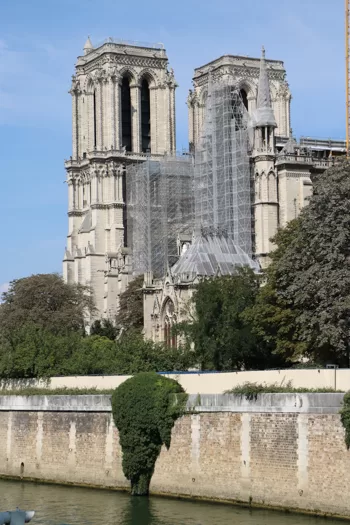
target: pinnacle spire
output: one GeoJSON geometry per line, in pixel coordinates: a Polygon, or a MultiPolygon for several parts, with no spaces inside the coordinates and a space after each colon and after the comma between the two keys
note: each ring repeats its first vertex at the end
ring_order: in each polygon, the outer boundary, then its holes
{"type": "Polygon", "coordinates": [[[89,35],[85,43],[83,50],[85,55],[92,51],[93,50],[93,46],[89,35]]]}
{"type": "Polygon", "coordinates": [[[277,127],[272,107],[270,89],[269,81],[265,58],[265,49],[266,48],[262,47],[262,53],[260,65],[260,72],[258,88],[256,119],[255,127],[266,126],[270,126],[277,127]]]}

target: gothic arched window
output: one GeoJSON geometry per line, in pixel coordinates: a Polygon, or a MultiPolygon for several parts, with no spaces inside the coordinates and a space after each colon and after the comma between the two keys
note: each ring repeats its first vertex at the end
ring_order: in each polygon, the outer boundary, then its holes
{"type": "Polygon", "coordinates": [[[258,173],[256,173],[255,178],[255,199],[257,200],[261,200],[262,196],[261,187],[261,175],[260,177],[258,173]]]}
{"type": "Polygon", "coordinates": [[[242,99],[244,105],[248,112],[248,98],[247,93],[245,89],[241,89],[240,92],[242,99]]]}
{"type": "Polygon", "coordinates": [[[276,201],[277,199],[277,195],[276,178],[274,172],[270,172],[268,176],[268,189],[267,187],[268,195],[268,200],[271,201],[276,201]]]}
{"type": "Polygon", "coordinates": [[[132,152],[132,109],[131,102],[130,83],[130,79],[125,75],[122,80],[121,91],[121,106],[122,120],[121,124],[122,132],[122,146],[127,151],[132,152]]]}
{"type": "Polygon", "coordinates": [[[165,345],[171,348],[177,348],[177,337],[174,331],[174,327],[176,323],[176,317],[174,304],[172,300],[168,298],[165,303],[163,310],[163,317],[162,321],[163,327],[163,333],[164,341],[165,345]]]}
{"type": "Polygon", "coordinates": [[[151,130],[150,99],[150,93],[149,84],[147,79],[143,79],[141,86],[141,144],[142,152],[146,152],[151,150],[151,130]]]}

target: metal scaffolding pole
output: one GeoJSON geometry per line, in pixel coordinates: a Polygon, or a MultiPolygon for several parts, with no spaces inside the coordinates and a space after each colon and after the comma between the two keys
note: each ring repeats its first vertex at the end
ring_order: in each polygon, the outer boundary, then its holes
{"type": "Polygon", "coordinates": [[[249,138],[249,118],[239,91],[238,87],[225,81],[213,82],[209,78],[205,120],[201,139],[195,153],[195,220],[197,234],[202,230],[223,230],[247,255],[252,256],[251,207],[251,194],[250,165],[248,152],[249,138]]]}
{"type": "Polygon", "coordinates": [[[193,165],[192,158],[168,156],[159,161],[148,160],[141,164],[135,164],[128,167],[126,176],[127,188],[128,240],[132,253],[132,274],[137,275],[151,270],[156,276],[163,276],[169,263],[170,267],[175,263],[179,256],[177,239],[182,236],[191,234],[193,230],[193,216],[194,212],[193,193],[193,165]]]}

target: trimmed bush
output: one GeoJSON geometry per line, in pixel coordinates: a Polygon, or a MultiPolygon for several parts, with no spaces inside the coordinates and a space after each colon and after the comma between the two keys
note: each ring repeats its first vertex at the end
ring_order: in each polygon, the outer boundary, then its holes
{"type": "Polygon", "coordinates": [[[131,495],[148,495],[150,482],[154,471],[155,464],[163,444],[169,449],[171,440],[171,432],[176,419],[183,414],[186,396],[181,385],[174,380],[161,376],[154,372],[143,372],[129,379],[120,385],[114,392],[112,396],[112,411],[115,424],[118,429],[123,455],[122,465],[124,474],[131,484],[131,495]],[[174,394],[184,394],[175,397],[174,394]]]}

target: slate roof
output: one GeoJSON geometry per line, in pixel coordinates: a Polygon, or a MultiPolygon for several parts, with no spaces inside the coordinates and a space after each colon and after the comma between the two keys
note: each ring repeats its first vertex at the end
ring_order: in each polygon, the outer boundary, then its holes
{"type": "Polygon", "coordinates": [[[247,266],[253,269],[254,271],[259,272],[259,266],[257,262],[252,260],[243,250],[234,243],[232,239],[218,235],[210,235],[206,236],[202,235],[197,237],[189,248],[179,259],[176,264],[172,267],[171,272],[174,276],[184,274],[195,274],[200,277],[213,276],[217,274],[226,275],[231,275],[235,273],[237,267],[247,266]]]}

